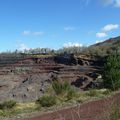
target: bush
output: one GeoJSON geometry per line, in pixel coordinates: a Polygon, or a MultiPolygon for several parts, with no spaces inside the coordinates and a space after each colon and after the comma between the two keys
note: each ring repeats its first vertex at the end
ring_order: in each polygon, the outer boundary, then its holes
{"type": "Polygon", "coordinates": [[[68,91],[67,96],[67,100],[71,100],[72,98],[76,96],[76,94],[75,90],[72,89],[68,91]]]}
{"type": "Polygon", "coordinates": [[[8,101],[6,101],[2,103],[0,103],[0,109],[11,109],[16,105],[16,101],[10,100],[8,101]]]}
{"type": "Polygon", "coordinates": [[[66,81],[62,84],[62,87],[63,91],[69,91],[71,88],[70,84],[66,81]]]}
{"type": "Polygon", "coordinates": [[[56,98],[51,96],[44,96],[40,98],[35,102],[39,103],[42,107],[50,107],[56,104],[56,98]]]}
{"type": "Polygon", "coordinates": [[[57,95],[61,94],[63,91],[62,84],[57,81],[55,81],[52,83],[52,87],[57,95]]]}
{"type": "Polygon", "coordinates": [[[57,95],[60,95],[60,100],[61,98],[64,99],[66,101],[67,99],[67,101],[72,99],[73,98],[77,95],[76,92],[66,80],[64,83],[57,82],[59,81],[54,81],[52,85],[52,86],[54,90],[57,95]]]}
{"type": "Polygon", "coordinates": [[[99,93],[97,93],[99,92],[94,89],[90,89],[92,90],[88,90],[90,91],[86,94],[91,97],[95,97],[98,96],[99,93]]]}
{"type": "Polygon", "coordinates": [[[71,88],[70,84],[66,81],[63,83],[57,82],[59,81],[54,81],[52,85],[52,87],[57,95],[64,93],[70,90],[71,88]]]}
{"type": "Polygon", "coordinates": [[[104,91],[103,90],[102,94],[107,95],[109,95],[112,91],[108,89],[104,91]]]}
{"type": "Polygon", "coordinates": [[[110,55],[107,59],[106,64],[104,65],[103,80],[104,86],[107,88],[114,90],[118,89],[120,86],[120,56],[116,54],[112,55],[110,55]]]}

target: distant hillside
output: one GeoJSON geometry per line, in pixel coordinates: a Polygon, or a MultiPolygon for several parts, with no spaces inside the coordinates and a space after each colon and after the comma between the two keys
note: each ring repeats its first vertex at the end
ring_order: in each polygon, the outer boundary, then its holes
{"type": "Polygon", "coordinates": [[[91,46],[95,46],[108,47],[114,47],[112,46],[116,47],[120,46],[120,36],[117,37],[113,38],[110,38],[110,39],[103,41],[105,42],[101,42],[93,45],[91,46]]]}
{"type": "Polygon", "coordinates": [[[117,37],[113,38],[111,38],[103,42],[101,42],[90,46],[84,51],[88,54],[91,54],[94,55],[92,54],[100,56],[105,56],[112,53],[117,51],[120,55],[120,36],[117,37]]]}

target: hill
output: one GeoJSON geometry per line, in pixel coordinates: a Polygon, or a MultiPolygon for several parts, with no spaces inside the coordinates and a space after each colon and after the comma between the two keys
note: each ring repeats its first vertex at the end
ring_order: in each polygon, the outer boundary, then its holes
{"type": "Polygon", "coordinates": [[[120,36],[113,38],[111,38],[102,42],[100,42],[96,44],[92,45],[93,46],[105,47],[109,48],[108,47],[112,48],[116,47],[120,47],[120,36]]]}
{"type": "Polygon", "coordinates": [[[112,53],[117,51],[120,55],[120,36],[117,37],[113,38],[111,38],[109,39],[104,41],[90,46],[86,49],[85,49],[84,53],[90,54],[93,55],[101,56],[105,56],[112,53]]]}

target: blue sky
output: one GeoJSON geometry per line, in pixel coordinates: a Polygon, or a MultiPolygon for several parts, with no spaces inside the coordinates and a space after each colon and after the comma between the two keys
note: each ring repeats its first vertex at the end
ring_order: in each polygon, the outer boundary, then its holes
{"type": "Polygon", "coordinates": [[[0,0],[0,52],[2,51],[19,49],[20,50],[39,47],[47,47],[57,49],[62,47],[77,46],[88,45],[105,40],[112,37],[119,36],[120,34],[120,0],[0,0]]]}

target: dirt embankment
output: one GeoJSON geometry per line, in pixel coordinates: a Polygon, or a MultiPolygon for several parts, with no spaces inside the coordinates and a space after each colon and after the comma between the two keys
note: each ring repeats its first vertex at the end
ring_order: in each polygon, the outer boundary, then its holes
{"type": "Polygon", "coordinates": [[[24,120],[109,120],[108,116],[112,109],[113,105],[115,105],[120,106],[120,93],[118,93],[116,94],[111,97],[100,100],[88,102],[89,103],[85,103],[81,105],[70,108],[60,110],[48,113],[42,114],[44,115],[39,115],[39,114],[33,117],[29,118],[21,119],[24,120]]]}
{"type": "Polygon", "coordinates": [[[32,101],[37,99],[38,97],[42,96],[49,87],[54,80],[64,81],[65,80],[69,82],[73,86],[78,88],[83,89],[87,88],[92,82],[97,77],[95,72],[98,70],[94,64],[93,66],[93,61],[91,60],[86,60],[82,58],[77,58],[73,56],[60,56],[56,57],[36,58],[29,58],[16,60],[12,61],[13,58],[5,59],[4,64],[3,63],[1,59],[0,66],[0,100],[13,99],[20,102],[32,101]]]}

